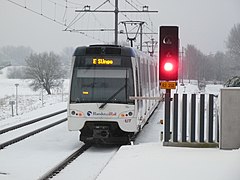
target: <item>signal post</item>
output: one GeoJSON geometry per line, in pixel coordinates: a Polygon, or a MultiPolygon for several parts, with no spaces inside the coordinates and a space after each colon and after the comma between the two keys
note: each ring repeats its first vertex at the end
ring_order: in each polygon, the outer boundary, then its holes
{"type": "MultiPolygon", "coordinates": [[[[171,89],[175,89],[177,84],[178,77],[179,47],[178,26],[160,26],[159,33],[160,34],[159,38],[159,75],[160,85],[161,89],[166,89],[165,100],[165,114],[164,119],[165,117],[164,126],[164,142],[169,142],[170,138],[170,111],[171,93],[171,89]]],[[[174,117],[175,120],[178,117],[174,117]]]]}

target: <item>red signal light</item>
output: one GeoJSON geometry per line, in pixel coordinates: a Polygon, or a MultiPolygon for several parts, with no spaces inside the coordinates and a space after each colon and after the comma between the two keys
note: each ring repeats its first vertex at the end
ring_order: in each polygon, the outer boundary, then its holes
{"type": "Polygon", "coordinates": [[[178,80],[178,59],[179,51],[178,47],[179,43],[178,32],[178,27],[176,26],[160,26],[160,36],[159,43],[160,41],[159,50],[159,79],[163,81],[169,81],[174,80],[174,81],[178,80]]]}
{"type": "Polygon", "coordinates": [[[173,69],[173,64],[169,62],[166,62],[164,65],[164,70],[167,71],[172,71],[173,69]]]}
{"type": "Polygon", "coordinates": [[[160,80],[177,80],[178,76],[178,62],[175,57],[171,57],[170,59],[169,57],[164,59],[160,62],[160,80]]]}

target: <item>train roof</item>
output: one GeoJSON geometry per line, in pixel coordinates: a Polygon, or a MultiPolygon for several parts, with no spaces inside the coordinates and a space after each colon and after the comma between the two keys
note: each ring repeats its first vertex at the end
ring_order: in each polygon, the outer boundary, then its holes
{"type": "Polygon", "coordinates": [[[116,45],[89,45],[91,46],[87,46],[77,47],[73,55],[76,56],[94,55],[114,55],[127,56],[134,57],[136,56],[136,52],[133,48],[129,47],[127,47],[116,45]]]}

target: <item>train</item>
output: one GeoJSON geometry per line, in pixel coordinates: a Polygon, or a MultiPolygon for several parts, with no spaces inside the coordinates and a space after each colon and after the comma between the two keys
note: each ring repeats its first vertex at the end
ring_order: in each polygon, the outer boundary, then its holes
{"type": "Polygon", "coordinates": [[[159,97],[159,66],[157,58],[153,57],[134,48],[117,45],[89,45],[89,46],[76,47],[72,60],[69,98],[67,110],[68,122],[68,129],[71,131],[80,131],[80,141],[85,143],[108,144],[128,144],[135,136],[139,132],[140,132],[149,119],[149,118],[159,104],[159,100],[147,97],[159,97]]]}

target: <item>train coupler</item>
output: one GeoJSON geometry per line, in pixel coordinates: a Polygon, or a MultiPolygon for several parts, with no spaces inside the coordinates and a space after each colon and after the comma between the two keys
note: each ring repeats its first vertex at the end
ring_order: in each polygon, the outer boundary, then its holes
{"type": "Polygon", "coordinates": [[[100,139],[104,139],[102,138],[106,139],[104,138],[109,138],[110,133],[109,132],[109,127],[107,126],[95,126],[93,130],[93,138],[100,139]]]}

